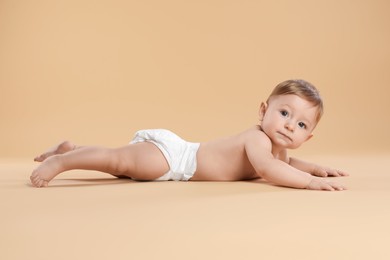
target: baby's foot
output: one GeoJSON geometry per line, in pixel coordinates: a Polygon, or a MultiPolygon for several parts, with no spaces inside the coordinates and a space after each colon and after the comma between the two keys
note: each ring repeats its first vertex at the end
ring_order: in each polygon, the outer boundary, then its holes
{"type": "Polygon", "coordinates": [[[61,172],[60,162],[59,160],[59,156],[53,156],[43,162],[33,171],[30,177],[31,182],[34,187],[47,187],[49,182],[57,175],[61,172]]]}
{"type": "Polygon", "coordinates": [[[41,162],[42,162],[47,158],[57,154],[62,154],[75,149],[76,147],[75,145],[68,141],[65,141],[61,143],[54,147],[53,147],[44,153],[34,158],[34,161],[41,162]]]}

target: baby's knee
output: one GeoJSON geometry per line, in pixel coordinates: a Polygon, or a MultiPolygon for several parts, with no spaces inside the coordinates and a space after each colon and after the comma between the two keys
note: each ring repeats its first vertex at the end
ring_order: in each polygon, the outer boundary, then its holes
{"type": "Polygon", "coordinates": [[[113,171],[114,175],[119,176],[126,176],[130,177],[131,172],[133,171],[134,165],[131,158],[127,157],[123,150],[119,149],[112,149],[111,152],[111,165],[110,167],[113,171]]]}

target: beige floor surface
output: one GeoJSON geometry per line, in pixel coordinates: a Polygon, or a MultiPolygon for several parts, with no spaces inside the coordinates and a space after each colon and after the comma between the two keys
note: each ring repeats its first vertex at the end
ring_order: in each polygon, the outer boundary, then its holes
{"type": "Polygon", "coordinates": [[[138,182],[115,179],[98,172],[74,171],[62,175],[53,181],[51,187],[44,189],[31,188],[28,177],[35,164],[26,160],[0,159],[0,228],[0,259],[294,259],[390,259],[390,155],[379,155],[339,156],[313,158],[319,163],[336,166],[349,171],[352,176],[338,180],[349,186],[349,190],[344,192],[325,192],[289,189],[258,182],[138,182]]]}

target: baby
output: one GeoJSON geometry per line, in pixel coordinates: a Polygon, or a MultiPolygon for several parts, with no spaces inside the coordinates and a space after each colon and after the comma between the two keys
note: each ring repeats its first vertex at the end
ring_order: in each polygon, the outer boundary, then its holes
{"type": "Polygon", "coordinates": [[[276,185],[295,188],[316,190],[341,191],[346,189],[343,185],[328,181],[325,177],[335,176],[336,177],[349,175],[342,171],[323,167],[287,156],[287,149],[295,149],[311,138],[314,130],[323,113],[323,103],[318,91],[312,84],[303,80],[288,80],[277,85],[266,102],[261,103],[259,114],[260,123],[240,133],[233,136],[202,143],[187,142],[168,130],[158,129],[138,131],[130,144],[118,148],[112,149],[102,147],[78,146],[66,141],[33,159],[41,163],[32,173],[30,178],[33,186],[38,187],[46,187],[53,178],[62,172],[74,169],[94,170],[108,173],[117,177],[126,177],[136,180],[148,180],[163,181],[167,180],[184,181],[237,181],[261,178],[276,185]]]}

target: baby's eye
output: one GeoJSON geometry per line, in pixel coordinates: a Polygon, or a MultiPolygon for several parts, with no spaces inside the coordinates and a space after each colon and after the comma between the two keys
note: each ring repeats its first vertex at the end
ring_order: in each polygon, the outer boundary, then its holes
{"type": "Polygon", "coordinates": [[[305,129],[306,129],[306,124],[302,122],[299,122],[298,125],[300,128],[305,129]]]}
{"type": "Polygon", "coordinates": [[[288,112],[284,110],[282,110],[281,112],[280,110],[280,114],[284,117],[288,116],[288,112]]]}

